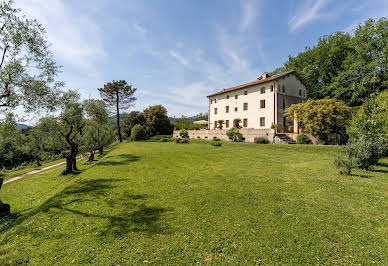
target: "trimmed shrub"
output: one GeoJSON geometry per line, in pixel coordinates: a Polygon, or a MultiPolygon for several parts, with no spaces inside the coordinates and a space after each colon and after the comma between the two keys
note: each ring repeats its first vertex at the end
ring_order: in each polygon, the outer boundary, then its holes
{"type": "Polygon", "coordinates": [[[146,133],[144,127],[139,124],[137,124],[132,128],[131,133],[131,140],[134,141],[143,140],[145,139],[146,133]]]}
{"type": "Polygon", "coordinates": [[[212,141],[210,144],[213,146],[218,147],[222,146],[222,143],[218,141],[212,141]]]}
{"type": "Polygon", "coordinates": [[[213,137],[213,141],[220,141],[222,140],[216,137],[213,137]]]}
{"type": "Polygon", "coordinates": [[[188,138],[189,138],[188,132],[184,129],[182,129],[179,134],[183,139],[188,138]]]}
{"type": "Polygon", "coordinates": [[[171,140],[171,138],[161,138],[160,141],[163,142],[170,142],[171,140]]]}
{"type": "Polygon", "coordinates": [[[269,140],[263,137],[257,137],[259,138],[255,138],[254,141],[256,144],[269,144],[270,142],[269,140]]]}
{"type": "Polygon", "coordinates": [[[229,138],[230,139],[234,142],[239,142],[243,141],[243,136],[238,130],[236,127],[233,127],[227,131],[226,134],[229,138]]]}
{"type": "Polygon", "coordinates": [[[305,134],[298,134],[296,139],[298,144],[310,144],[311,142],[311,141],[307,135],[305,134]]]}

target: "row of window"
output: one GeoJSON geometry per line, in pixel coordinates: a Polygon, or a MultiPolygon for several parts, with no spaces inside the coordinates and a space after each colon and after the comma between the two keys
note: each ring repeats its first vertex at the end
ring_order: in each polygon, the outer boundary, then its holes
{"type": "MultiPolygon", "coordinates": [[[[265,125],[265,117],[260,117],[260,127],[264,127],[265,125]]],[[[243,120],[243,125],[241,126],[245,127],[248,127],[248,119],[246,118],[244,119],[243,120]]],[[[225,120],[225,128],[229,128],[230,126],[229,120],[225,120]]],[[[219,126],[218,121],[214,121],[214,128],[218,128],[219,126]]]]}
{"type": "MultiPolygon", "coordinates": [[[[261,109],[265,108],[265,100],[260,100],[260,107],[261,109]]],[[[244,103],[243,105],[243,109],[244,111],[248,110],[248,103],[244,103]]],[[[225,106],[225,113],[229,113],[229,106],[225,106]]],[[[214,108],[214,114],[217,114],[218,112],[218,108],[214,108]]],[[[236,112],[238,111],[238,107],[235,107],[234,110],[236,112]]]]}
{"type": "MultiPolygon", "coordinates": [[[[286,91],[285,85],[282,85],[282,88],[280,87],[280,83],[278,86],[278,90],[279,92],[282,91],[284,94],[286,91]],[[283,90],[279,90],[281,89],[283,90]]],[[[299,89],[298,94],[300,97],[305,96],[305,92],[301,89],[299,89]]],[[[260,94],[264,94],[266,90],[265,86],[260,89],[260,94]]],[[[270,86],[270,91],[273,92],[273,85],[270,86]]],[[[244,95],[247,95],[248,93],[248,91],[244,91],[244,95]]],[[[238,99],[238,95],[235,95],[234,98],[237,99],[238,99]]],[[[229,95],[226,95],[226,99],[229,99],[229,95]]],[[[214,103],[217,103],[217,99],[214,99],[214,103]]],[[[211,104],[213,104],[213,99],[211,99],[211,104]]]]}

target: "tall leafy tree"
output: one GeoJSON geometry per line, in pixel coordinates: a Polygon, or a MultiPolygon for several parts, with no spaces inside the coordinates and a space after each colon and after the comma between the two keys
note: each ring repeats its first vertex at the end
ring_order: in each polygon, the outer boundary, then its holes
{"type": "Polygon", "coordinates": [[[90,153],[89,161],[93,161],[96,150],[99,150],[100,156],[103,152],[104,146],[108,145],[112,142],[114,138],[114,134],[113,129],[109,126],[108,121],[108,113],[103,102],[99,100],[91,99],[84,101],[84,105],[87,121],[83,136],[84,142],[90,153]]]}
{"type": "Polygon", "coordinates": [[[115,81],[106,83],[103,88],[98,89],[101,97],[110,107],[115,109],[116,115],[116,124],[118,132],[119,141],[122,142],[122,138],[120,122],[120,110],[127,110],[134,102],[137,99],[133,96],[137,89],[128,84],[125,80],[115,81]]]}
{"type": "Polygon", "coordinates": [[[380,92],[388,88],[388,20],[385,18],[381,18],[377,22],[371,19],[362,24],[357,27],[353,35],[347,33],[339,32],[326,36],[321,37],[316,45],[307,48],[296,56],[290,56],[284,66],[274,71],[276,72],[290,70],[295,70],[306,85],[308,90],[308,97],[312,99],[335,98],[344,102],[350,106],[359,106],[368,99],[369,95],[380,92]]]}
{"type": "Polygon", "coordinates": [[[157,135],[171,134],[173,130],[173,126],[170,121],[167,115],[167,111],[166,108],[161,105],[154,105],[156,106],[151,106],[144,110],[144,115],[146,119],[147,128],[146,129],[147,132],[150,136],[157,135]]]}
{"type": "Polygon", "coordinates": [[[28,19],[20,13],[22,11],[13,7],[14,0],[5,0],[0,2],[0,109],[22,106],[28,111],[44,108],[52,109],[56,106],[58,97],[59,89],[63,84],[60,82],[55,82],[54,79],[59,70],[59,66],[54,62],[53,57],[48,44],[45,38],[45,30],[41,24],[35,19],[28,19]]]}
{"type": "Polygon", "coordinates": [[[347,129],[347,132],[352,140],[358,139],[363,136],[368,139],[377,137],[381,137],[388,140],[388,90],[381,93],[377,96],[373,95],[361,106],[357,109],[351,120],[347,129]]]}

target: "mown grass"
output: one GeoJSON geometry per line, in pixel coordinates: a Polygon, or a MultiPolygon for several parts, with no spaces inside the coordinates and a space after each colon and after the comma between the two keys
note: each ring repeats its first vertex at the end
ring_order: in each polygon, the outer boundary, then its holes
{"type": "Polygon", "coordinates": [[[59,176],[60,169],[34,177],[29,177],[5,185],[1,193],[3,201],[11,204],[13,215],[0,221],[0,264],[30,263],[35,264],[130,264],[151,263],[158,264],[229,263],[245,265],[252,264],[388,264],[388,160],[384,160],[373,172],[358,172],[353,176],[342,176],[337,173],[332,164],[333,155],[338,151],[337,147],[270,145],[223,143],[221,147],[214,147],[207,143],[197,142],[186,144],[147,142],[132,142],[119,144],[108,155],[93,164],[81,164],[81,174],[71,176],[59,176]]]}

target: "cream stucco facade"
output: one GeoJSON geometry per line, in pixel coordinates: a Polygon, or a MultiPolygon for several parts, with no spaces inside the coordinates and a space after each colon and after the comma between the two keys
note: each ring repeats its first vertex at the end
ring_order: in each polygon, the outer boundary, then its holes
{"type": "Polygon", "coordinates": [[[294,71],[284,73],[272,76],[265,73],[256,81],[220,91],[214,94],[208,96],[209,102],[209,129],[217,129],[217,121],[224,120],[223,128],[226,129],[233,127],[233,120],[237,118],[241,119],[241,127],[248,129],[269,129],[273,123],[278,124],[280,130],[287,131],[288,126],[293,126],[293,121],[285,118],[284,114],[284,110],[292,104],[301,102],[306,100],[306,87],[296,75],[294,71]]]}

